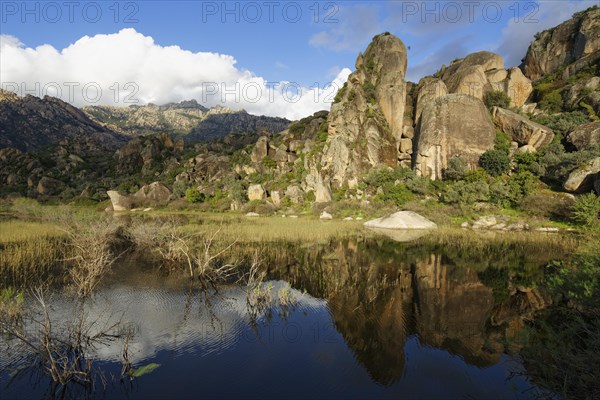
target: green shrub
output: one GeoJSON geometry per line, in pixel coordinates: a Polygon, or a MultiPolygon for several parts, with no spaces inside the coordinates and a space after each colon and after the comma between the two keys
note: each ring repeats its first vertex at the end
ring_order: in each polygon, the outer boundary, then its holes
{"type": "Polygon", "coordinates": [[[450,204],[456,204],[469,205],[479,201],[488,201],[490,190],[489,186],[486,182],[480,181],[471,182],[459,181],[448,187],[442,197],[443,201],[450,204]]]}
{"type": "Polygon", "coordinates": [[[513,157],[513,161],[515,165],[514,171],[518,173],[524,171],[528,171],[537,176],[542,176],[545,172],[543,167],[540,162],[540,153],[533,153],[523,152],[525,153],[517,152],[513,157]]]}
{"type": "Polygon", "coordinates": [[[576,223],[587,226],[591,226],[598,225],[600,216],[600,197],[592,193],[588,193],[577,197],[577,198],[571,209],[572,213],[572,218],[576,223]]]}
{"type": "Polygon", "coordinates": [[[304,132],[305,130],[305,125],[301,123],[297,122],[293,123],[292,123],[289,128],[289,133],[292,134],[300,134],[304,132]]]}
{"type": "Polygon", "coordinates": [[[479,162],[480,166],[491,176],[498,176],[502,175],[506,173],[510,170],[510,160],[508,155],[505,151],[494,149],[490,149],[481,155],[479,162]]]}
{"type": "Polygon", "coordinates": [[[533,121],[546,126],[550,128],[561,137],[565,137],[572,129],[580,125],[591,122],[590,118],[582,111],[573,111],[575,112],[563,113],[556,115],[539,115],[532,118],[533,121]]]}
{"type": "Polygon", "coordinates": [[[497,150],[505,152],[508,154],[510,152],[511,144],[512,141],[510,136],[507,134],[499,130],[497,130],[494,144],[494,148],[497,150]]]}
{"type": "Polygon", "coordinates": [[[277,167],[277,163],[271,158],[267,156],[265,156],[262,160],[262,164],[264,167],[272,169],[277,167]]]}
{"type": "Polygon", "coordinates": [[[193,204],[194,203],[203,202],[204,200],[204,194],[199,192],[196,188],[188,188],[185,193],[185,197],[188,202],[193,204]]]}
{"type": "Polygon", "coordinates": [[[369,82],[365,82],[363,86],[364,93],[366,101],[369,103],[373,104],[375,101],[376,93],[374,85],[369,82]]]}
{"type": "Polygon", "coordinates": [[[453,157],[448,161],[448,166],[444,172],[444,178],[449,180],[456,181],[464,179],[466,175],[469,171],[469,167],[466,161],[460,157],[453,157]]]}
{"type": "Polygon", "coordinates": [[[173,193],[174,197],[179,198],[184,197],[186,193],[187,189],[187,183],[183,181],[175,181],[173,184],[173,193]]]}
{"type": "Polygon", "coordinates": [[[485,94],[484,98],[484,102],[487,107],[491,109],[495,106],[503,108],[508,108],[512,99],[503,91],[491,90],[485,94]]]}
{"type": "Polygon", "coordinates": [[[432,185],[432,181],[428,178],[414,175],[406,179],[405,184],[406,186],[412,193],[424,195],[427,194],[432,193],[433,189],[432,185]]]}
{"type": "Polygon", "coordinates": [[[559,143],[552,143],[543,150],[540,159],[541,166],[545,169],[544,179],[549,182],[561,187],[564,182],[565,182],[571,172],[592,159],[596,157],[600,156],[600,151],[588,150],[566,153],[564,147],[559,143]]]}
{"type": "Polygon", "coordinates": [[[539,103],[540,107],[545,110],[552,113],[557,113],[562,111],[563,107],[563,100],[561,95],[560,90],[555,90],[545,95],[539,103]]]}
{"type": "Polygon", "coordinates": [[[343,85],[337,92],[334,99],[334,103],[337,103],[341,101],[347,89],[347,83],[346,81],[343,85]]]}
{"type": "Polygon", "coordinates": [[[326,141],[328,137],[328,132],[326,131],[321,131],[316,134],[316,141],[319,142],[326,142],[326,141]]]}
{"type": "Polygon", "coordinates": [[[413,199],[413,195],[407,187],[401,184],[387,184],[382,187],[384,193],[377,194],[375,198],[380,201],[400,207],[408,202],[413,199]]]}

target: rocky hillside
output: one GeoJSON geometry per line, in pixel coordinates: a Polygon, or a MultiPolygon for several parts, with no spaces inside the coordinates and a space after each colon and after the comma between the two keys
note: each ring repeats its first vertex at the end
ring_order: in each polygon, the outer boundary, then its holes
{"type": "Polygon", "coordinates": [[[113,151],[125,142],[126,138],[122,135],[114,132],[92,119],[78,109],[54,97],[46,96],[42,99],[32,96],[20,97],[13,93],[0,89],[0,149],[9,147],[24,151],[30,151],[46,145],[67,141],[72,145],[88,151],[112,149],[113,151]]]}
{"type": "Polygon", "coordinates": [[[229,134],[236,133],[254,133],[263,131],[278,132],[286,128],[291,123],[287,119],[251,115],[244,111],[235,111],[228,108],[218,106],[210,109],[205,108],[194,100],[177,103],[172,103],[162,106],[151,104],[144,106],[115,107],[105,106],[92,106],[84,107],[83,111],[112,129],[131,135],[136,136],[166,132],[172,135],[184,136],[186,141],[198,141],[222,138],[229,134]]]}
{"type": "MultiPolygon", "coordinates": [[[[0,179],[3,194],[15,192],[39,197],[58,196],[66,200],[75,195],[96,200],[107,199],[106,191],[117,190],[123,195],[137,193],[145,185],[158,181],[170,191],[170,199],[185,205],[184,195],[212,210],[244,209],[250,211],[271,212],[279,208],[307,209],[318,203],[318,208],[347,204],[360,208],[400,207],[411,201],[430,201],[452,205],[492,204],[499,207],[547,207],[554,216],[564,217],[570,197],[548,195],[549,189],[575,193],[600,192],[600,122],[597,115],[600,104],[600,70],[590,64],[565,78],[562,70],[589,56],[582,53],[552,72],[541,71],[541,78],[533,81],[519,68],[505,66],[501,56],[484,50],[456,60],[416,83],[406,82],[407,49],[400,39],[388,33],[375,36],[371,44],[357,57],[356,68],[337,95],[329,113],[325,110],[290,124],[288,120],[254,116],[221,108],[206,109],[194,101],[162,106],[126,107],[87,107],[82,119],[109,132],[115,130],[136,136],[126,144],[100,154],[83,154],[72,140],[26,153],[10,149],[0,153],[0,179]]],[[[549,60],[560,42],[571,49],[580,38],[574,33],[565,45],[563,35],[550,35],[545,50],[537,49],[537,39],[528,52],[549,60]]],[[[578,20],[581,32],[591,32],[600,16],[594,7],[560,26],[571,26],[578,20]]]]}
{"type": "Polygon", "coordinates": [[[533,80],[558,72],[566,79],[587,67],[597,65],[600,61],[600,7],[596,6],[576,14],[570,19],[554,28],[538,33],[530,46],[522,63],[521,67],[527,77],[533,80]]]}

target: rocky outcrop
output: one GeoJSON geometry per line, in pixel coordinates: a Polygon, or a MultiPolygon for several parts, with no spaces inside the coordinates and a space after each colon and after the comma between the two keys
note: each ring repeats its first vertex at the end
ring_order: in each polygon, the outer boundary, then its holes
{"type": "Polygon", "coordinates": [[[129,197],[122,195],[117,191],[111,191],[107,191],[107,195],[108,195],[111,201],[113,211],[118,212],[129,211],[132,207],[131,201],[129,197]]]}
{"type": "Polygon", "coordinates": [[[148,185],[145,185],[136,192],[134,196],[139,205],[143,204],[150,206],[161,206],[166,205],[169,201],[172,193],[170,189],[163,184],[159,182],[154,182],[148,185]]]}
{"type": "Polygon", "coordinates": [[[485,71],[495,70],[504,68],[504,61],[500,55],[486,51],[482,51],[470,54],[464,58],[455,60],[447,67],[443,67],[436,75],[445,82],[457,75],[462,75],[473,67],[479,66],[485,71]]]}
{"type": "Polygon", "coordinates": [[[404,114],[406,94],[405,76],[407,63],[407,50],[401,40],[390,34],[386,33],[375,37],[364,53],[360,54],[356,62],[356,71],[350,75],[347,82],[338,94],[329,114],[328,136],[318,170],[324,180],[330,180],[332,186],[339,187],[347,183],[348,179],[357,176],[378,164],[385,164],[394,167],[398,164],[398,147],[404,131],[404,114]]]}
{"type": "Polygon", "coordinates": [[[261,136],[255,145],[252,151],[251,156],[251,161],[255,163],[260,163],[267,155],[269,146],[268,137],[264,136],[261,136]]]}
{"type": "Polygon", "coordinates": [[[440,79],[431,77],[427,77],[420,80],[417,90],[418,94],[416,100],[415,117],[416,126],[418,126],[423,110],[426,105],[434,102],[438,98],[446,96],[448,93],[447,85],[440,79]]]}
{"type": "Polygon", "coordinates": [[[600,8],[596,6],[576,14],[567,21],[551,29],[538,33],[534,41],[530,46],[520,68],[529,79],[536,80],[546,75],[560,71],[564,69],[563,78],[567,78],[588,65],[592,65],[600,60],[600,8]]]}
{"type": "Polygon", "coordinates": [[[531,146],[537,150],[543,146],[547,145],[552,142],[554,135],[553,131],[549,128],[540,124],[536,123],[521,115],[511,111],[498,107],[494,107],[492,111],[493,121],[497,128],[511,137],[512,141],[516,142],[521,146],[531,146]]]}
{"type": "Polygon", "coordinates": [[[365,222],[364,226],[368,228],[389,229],[436,229],[437,225],[424,217],[412,211],[401,211],[384,217],[375,219],[365,222]]]}
{"type": "Polygon", "coordinates": [[[575,146],[577,150],[588,150],[600,146],[600,121],[596,121],[588,124],[581,125],[575,128],[568,136],[569,141],[575,146]]]}
{"type": "Polygon", "coordinates": [[[170,201],[172,193],[170,189],[160,182],[154,182],[150,184],[142,186],[134,195],[130,196],[120,194],[118,191],[112,190],[106,192],[111,201],[112,211],[118,212],[127,211],[139,207],[150,207],[165,206],[170,201]]]}
{"type": "Polygon", "coordinates": [[[478,166],[479,158],[485,151],[493,147],[495,139],[495,129],[488,112],[482,101],[474,97],[462,94],[452,94],[439,98],[424,107],[419,126],[417,128],[417,137],[415,167],[417,173],[432,179],[441,179],[443,172],[448,166],[448,162],[452,157],[459,156],[463,159],[473,168],[478,166]]]}
{"type": "Polygon", "coordinates": [[[491,90],[502,91],[511,98],[511,106],[518,107],[523,106],[533,91],[533,87],[530,80],[524,76],[519,68],[505,69],[502,57],[494,53],[484,51],[473,53],[462,59],[455,60],[449,67],[444,67],[434,75],[446,84],[449,93],[464,94],[483,100],[487,92],[491,90]]]}
{"type": "Polygon", "coordinates": [[[597,157],[571,173],[563,186],[566,191],[583,193],[591,191],[594,187],[596,179],[600,173],[600,157],[597,157]]]}
{"type": "Polygon", "coordinates": [[[502,83],[501,90],[505,92],[511,99],[510,106],[513,107],[520,107],[524,105],[533,92],[533,86],[531,82],[522,72],[519,68],[514,67],[508,70],[507,78],[502,83]]]}
{"type": "Polygon", "coordinates": [[[304,199],[304,193],[301,188],[295,185],[292,185],[287,188],[285,192],[285,196],[289,199],[291,203],[298,204],[303,203],[304,199]]]}
{"type": "Polygon", "coordinates": [[[247,196],[250,201],[257,201],[264,200],[266,196],[266,193],[262,185],[258,184],[254,184],[249,186],[247,192],[247,196]]]}
{"type": "Polygon", "coordinates": [[[453,74],[449,75],[445,81],[448,88],[449,93],[453,93],[469,95],[477,98],[483,100],[485,91],[486,91],[488,82],[485,71],[481,65],[473,65],[464,68],[460,68],[453,74]]]}
{"type": "Polygon", "coordinates": [[[42,177],[39,181],[37,187],[37,192],[41,195],[57,195],[65,188],[65,184],[63,182],[53,178],[47,177],[42,177]]]}
{"type": "Polygon", "coordinates": [[[318,182],[315,186],[315,202],[318,203],[327,203],[332,201],[332,195],[329,186],[322,182],[318,182]]]}
{"type": "Polygon", "coordinates": [[[144,173],[150,170],[157,165],[157,163],[162,162],[173,155],[181,152],[182,145],[178,144],[182,139],[174,140],[166,133],[135,138],[131,140],[125,145],[115,152],[115,156],[117,160],[117,172],[122,173],[133,173],[140,172],[144,173]]]}

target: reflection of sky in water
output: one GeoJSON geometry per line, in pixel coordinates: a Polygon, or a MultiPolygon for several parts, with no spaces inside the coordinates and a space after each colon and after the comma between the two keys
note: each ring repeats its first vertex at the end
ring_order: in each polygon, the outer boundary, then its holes
{"type": "MultiPolygon", "coordinates": [[[[298,300],[298,305],[284,320],[275,309],[270,319],[264,314],[256,327],[250,326],[245,293],[241,288],[228,288],[221,291],[220,296],[211,298],[212,307],[206,308],[203,295],[196,293],[190,297],[182,290],[136,287],[114,284],[102,290],[88,309],[89,319],[121,320],[134,324],[137,330],[129,351],[133,363],[137,365],[154,362],[162,365],[150,374],[138,379],[127,395],[118,384],[110,385],[100,397],[149,399],[210,397],[235,398],[396,398],[408,396],[414,398],[526,398],[528,385],[523,378],[508,379],[508,369],[515,361],[503,355],[499,364],[484,368],[468,365],[463,359],[444,350],[422,346],[416,336],[409,336],[404,346],[404,372],[401,379],[386,386],[374,382],[371,374],[356,358],[356,349],[350,349],[341,334],[334,327],[327,302],[293,290],[291,295],[298,300]]],[[[109,372],[118,375],[120,368],[121,342],[117,341],[97,350],[98,358],[109,372]]],[[[3,400],[44,393],[25,382],[19,382],[6,388],[7,376],[0,375],[3,400]]],[[[55,297],[53,308],[58,320],[73,316],[73,309],[63,298],[55,297]]],[[[286,284],[275,281],[272,293],[276,294],[286,284]]]]}

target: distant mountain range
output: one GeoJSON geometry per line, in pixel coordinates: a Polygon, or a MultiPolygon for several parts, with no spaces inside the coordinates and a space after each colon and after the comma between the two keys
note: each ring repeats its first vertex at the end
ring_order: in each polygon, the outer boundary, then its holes
{"type": "Polygon", "coordinates": [[[42,99],[32,96],[20,97],[13,93],[0,89],[0,148],[12,147],[22,151],[31,151],[46,145],[59,143],[64,140],[80,142],[84,147],[98,147],[116,149],[127,141],[126,135],[113,131],[97,121],[92,120],[89,116],[77,108],[56,98],[47,96],[42,99]]]}
{"type": "Polygon", "coordinates": [[[193,100],[159,106],[151,104],[144,106],[117,107],[105,106],[89,106],[81,109],[87,114],[111,129],[121,133],[135,136],[167,132],[172,135],[183,136],[187,142],[221,138],[229,134],[270,132],[275,133],[285,129],[291,121],[281,118],[249,115],[245,110],[238,111],[220,106],[208,109],[193,100]]]}
{"type": "Polygon", "coordinates": [[[192,142],[223,138],[229,134],[260,133],[267,132],[276,133],[285,129],[291,123],[287,119],[252,115],[243,110],[237,111],[218,106],[210,109],[204,107],[193,100],[159,106],[152,104],[141,106],[118,107],[108,106],[90,106],[79,109],[57,98],[46,96],[42,98],[31,96],[20,97],[11,92],[0,89],[0,148],[15,148],[21,151],[31,151],[47,145],[58,144],[65,140],[83,142],[90,148],[116,150],[133,137],[151,134],[166,133],[172,136],[183,136],[187,142],[192,142]]]}

